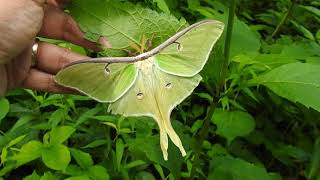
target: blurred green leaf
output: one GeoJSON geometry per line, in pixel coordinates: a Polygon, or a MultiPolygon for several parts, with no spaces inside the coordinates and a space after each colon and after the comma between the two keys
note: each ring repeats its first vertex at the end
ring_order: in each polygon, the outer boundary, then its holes
{"type": "Polygon", "coordinates": [[[87,169],[91,167],[92,165],[93,167],[93,161],[89,153],[86,153],[77,149],[72,148],[68,149],[70,150],[72,156],[76,161],[79,166],[83,169],[87,169]]]}
{"type": "Polygon", "coordinates": [[[20,150],[18,154],[15,155],[11,158],[14,160],[16,160],[16,166],[20,166],[27,163],[40,157],[43,149],[43,144],[38,141],[29,141],[29,142],[23,145],[20,150]]]}
{"type": "Polygon", "coordinates": [[[60,144],[67,140],[75,131],[75,129],[73,127],[69,126],[60,126],[62,127],[57,127],[52,129],[50,133],[50,145],[55,145],[60,144]]]}
{"type": "Polygon", "coordinates": [[[42,159],[45,165],[50,168],[56,170],[65,170],[71,160],[70,153],[70,152],[66,146],[61,144],[57,144],[52,146],[43,148],[41,156],[42,156],[42,159]]]}
{"type": "Polygon", "coordinates": [[[0,123],[2,119],[5,118],[5,117],[9,111],[10,105],[9,101],[8,100],[4,98],[0,98],[0,123]]]}
{"type": "Polygon", "coordinates": [[[211,167],[212,171],[209,175],[208,179],[239,180],[257,179],[262,180],[269,180],[273,179],[271,177],[264,168],[256,166],[241,159],[234,158],[227,156],[223,157],[216,157],[211,163],[211,167]]]}
{"type": "Polygon", "coordinates": [[[221,135],[227,139],[229,144],[230,144],[235,137],[242,137],[247,135],[252,131],[254,130],[255,126],[255,121],[251,115],[245,112],[239,111],[226,111],[216,110],[216,111],[213,116],[212,121],[213,123],[217,125],[217,134],[221,135]]]}
{"type": "Polygon", "coordinates": [[[97,166],[92,166],[87,172],[87,174],[91,179],[96,180],[109,180],[109,175],[104,167],[96,165],[97,166]]]}
{"type": "Polygon", "coordinates": [[[154,176],[150,173],[145,171],[144,171],[137,173],[137,175],[135,176],[135,180],[156,180],[154,176]]]}

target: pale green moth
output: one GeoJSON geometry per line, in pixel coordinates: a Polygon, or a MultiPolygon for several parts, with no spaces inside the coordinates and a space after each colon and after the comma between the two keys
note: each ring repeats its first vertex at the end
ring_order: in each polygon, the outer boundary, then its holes
{"type": "Polygon", "coordinates": [[[170,115],[173,109],[187,97],[191,94],[201,81],[201,76],[198,74],[202,69],[205,64],[214,45],[223,32],[224,24],[218,21],[210,20],[206,20],[194,24],[179,32],[157,47],[150,51],[134,57],[115,57],[95,58],[79,61],[68,66],[61,70],[56,76],[57,83],[67,87],[73,88],[83,93],[100,102],[105,102],[110,103],[109,110],[114,114],[120,114],[124,116],[148,116],[153,118],[158,124],[160,131],[160,144],[164,159],[168,160],[168,135],[172,141],[180,150],[184,157],[186,154],[181,141],[171,125],[170,119],[170,115]]]}

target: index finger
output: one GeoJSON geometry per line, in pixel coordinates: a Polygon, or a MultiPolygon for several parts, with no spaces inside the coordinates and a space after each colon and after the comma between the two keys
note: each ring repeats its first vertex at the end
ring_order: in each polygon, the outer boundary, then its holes
{"type": "MultiPolygon", "coordinates": [[[[53,6],[57,7],[62,8],[65,3],[67,3],[68,0],[47,0],[47,4],[53,5],[53,6]]],[[[44,1],[42,0],[37,0],[40,1],[44,1]]]]}

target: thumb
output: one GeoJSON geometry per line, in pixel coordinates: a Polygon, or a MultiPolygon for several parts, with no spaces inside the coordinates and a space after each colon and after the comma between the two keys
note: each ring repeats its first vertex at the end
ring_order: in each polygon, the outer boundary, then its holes
{"type": "Polygon", "coordinates": [[[15,0],[11,1],[6,1],[6,5],[0,5],[0,34],[6,34],[0,40],[0,64],[4,64],[9,62],[12,59],[19,54],[30,44],[31,40],[35,38],[40,29],[42,24],[43,14],[43,7],[38,5],[37,5],[36,1],[42,3],[43,0],[15,0]]]}

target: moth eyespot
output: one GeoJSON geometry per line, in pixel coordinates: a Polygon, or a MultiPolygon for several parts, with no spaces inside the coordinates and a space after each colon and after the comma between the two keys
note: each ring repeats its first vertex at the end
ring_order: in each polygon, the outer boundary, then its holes
{"type": "Polygon", "coordinates": [[[105,76],[108,76],[111,72],[111,71],[106,65],[104,69],[105,76]]]}
{"type": "Polygon", "coordinates": [[[173,85],[171,84],[173,83],[168,83],[164,86],[168,89],[171,89],[173,85]]]}
{"type": "Polygon", "coordinates": [[[136,96],[138,100],[142,100],[144,96],[144,94],[140,92],[136,95],[136,96]]]}

